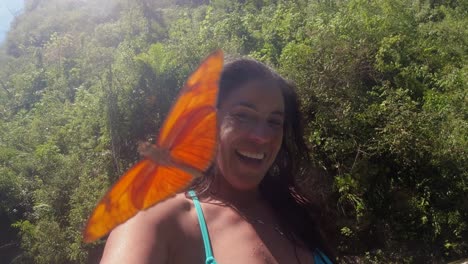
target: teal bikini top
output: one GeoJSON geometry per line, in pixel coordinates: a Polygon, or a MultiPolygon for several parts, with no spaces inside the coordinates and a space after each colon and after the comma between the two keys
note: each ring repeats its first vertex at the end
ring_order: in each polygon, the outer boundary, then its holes
{"type": "MultiPolygon", "coordinates": [[[[208,230],[206,224],[203,213],[200,203],[196,194],[192,189],[188,193],[192,199],[196,210],[201,231],[204,244],[206,259],[205,264],[216,264],[211,247],[208,230]]],[[[328,257],[318,249],[313,252],[314,260],[314,264],[332,264],[328,257]]]]}

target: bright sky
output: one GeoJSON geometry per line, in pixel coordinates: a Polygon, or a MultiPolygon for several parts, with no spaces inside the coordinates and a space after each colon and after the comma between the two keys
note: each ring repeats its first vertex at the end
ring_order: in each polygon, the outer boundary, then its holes
{"type": "Polygon", "coordinates": [[[20,12],[23,7],[23,0],[0,0],[0,44],[4,39],[6,34],[9,29],[10,23],[12,21],[13,17],[12,13],[17,15],[19,11],[20,12]]]}

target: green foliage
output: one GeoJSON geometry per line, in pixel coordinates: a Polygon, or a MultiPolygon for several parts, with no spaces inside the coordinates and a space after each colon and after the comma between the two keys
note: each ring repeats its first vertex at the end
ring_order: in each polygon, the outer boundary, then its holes
{"type": "MultiPolygon", "coordinates": [[[[19,263],[83,263],[96,261],[103,243],[84,245],[81,240],[81,231],[91,210],[107,188],[137,159],[136,144],[139,140],[152,140],[185,78],[210,51],[222,47],[230,58],[248,55],[266,63],[296,83],[306,121],[306,134],[315,166],[323,169],[333,185],[333,193],[326,202],[328,210],[337,218],[338,248],[341,261],[355,255],[364,263],[421,263],[450,261],[468,254],[467,157],[467,122],[468,44],[466,1],[406,1],[402,0],[300,1],[210,1],[139,1],[117,0],[95,1],[61,0],[26,1],[25,13],[14,20],[0,59],[0,211],[6,218],[0,227],[18,232],[22,249],[21,256],[10,255],[19,263]]],[[[309,195],[320,192],[318,185],[310,185],[309,195]]]]}

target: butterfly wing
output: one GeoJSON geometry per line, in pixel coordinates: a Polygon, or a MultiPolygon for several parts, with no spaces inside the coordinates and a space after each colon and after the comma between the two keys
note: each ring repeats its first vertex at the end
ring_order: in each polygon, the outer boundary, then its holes
{"type": "Polygon", "coordinates": [[[190,77],[181,92],[177,101],[171,110],[161,130],[157,143],[158,147],[169,151],[170,158],[175,166],[164,166],[147,159],[138,163],[122,176],[106,195],[100,201],[93,212],[84,231],[84,242],[91,242],[103,236],[115,227],[135,215],[139,210],[143,210],[173,195],[187,186],[193,178],[192,174],[201,174],[209,165],[214,155],[216,142],[216,117],[215,106],[218,89],[218,83],[223,64],[223,55],[221,51],[217,51],[208,57],[190,77]]]}
{"type": "Polygon", "coordinates": [[[212,161],[215,151],[215,145],[217,136],[216,115],[216,103],[218,92],[218,84],[223,64],[223,55],[222,51],[218,50],[211,55],[190,77],[182,90],[178,100],[171,110],[170,115],[172,118],[167,120],[160,133],[157,144],[162,148],[169,149],[170,153],[172,159],[180,164],[202,171],[206,170],[212,161]]]}
{"type": "Polygon", "coordinates": [[[193,179],[192,175],[176,167],[164,166],[158,165],[147,159],[145,159],[134,166],[125,174],[119,180],[101,200],[96,207],[88,222],[87,226],[84,233],[84,242],[91,242],[103,236],[119,224],[124,222],[133,216],[139,211],[149,208],[157,202],[165,199],[169,196],[174,194],[173,189],[182,189],[193,179]]]}
{"type": "Polygon", "coordinates": [[[134,199],[133,197],[138,189],[143,188],[148,181],[157,171],[158,165],[148,160],[143,160],[132,167],[127,173],[122,176],[98,203],[88,221],[83,234],[85,242],[91,242],[105,235],[106,234],[117,225],[125,221],[137,213],[140,209],[137,204],[133,203],[134,199]]]}
{"type": "Polygon", "coordinates": [[[188,169],[195,169],[199,171],[205,171],[212,161],[215,151],[215,145],[217,137],[216,113],[213,109],[206,107],[202,107],[187,116],[190,121],[184,125],[184,129],[174,138],[173,145],[170,150],[171,159],[180,166],[188,167],[188,169]]]}

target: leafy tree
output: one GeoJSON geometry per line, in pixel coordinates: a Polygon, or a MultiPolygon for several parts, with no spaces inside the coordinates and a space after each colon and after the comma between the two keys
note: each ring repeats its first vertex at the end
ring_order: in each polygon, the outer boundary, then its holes
{"type": "Polygon", "coordinates": [[[108,187],[137,160],[136,143],[141,140],[155,140],[155,135],[186,77],[206,54],[217,48],[225,49],[229,59],[248,55],[268,64],[296,83],[306,121],[306,135],[314,165],[324,172],[301,180],[308,195],[321,202],[326,213],[336,220],[330,230],[338,233],[336,238],[340,261],[358,261],[368,263],[420,263],[449,261],[467,255],[468,249],[467,203],[467,101],[466,97],[467,69],[467,1],[428,1],[378,0],[322,1],[308,0],[286,1],[178,1],[116,0],[94,1],[66,0],[27,0],[23,14],[16,18],[1,49],[0,66],[0,227],[8,233],[0,242],[0,253],[15,263],[77,263],[94,262],[100,257],[103,242],[89,245],[82,244],[81,231],[92,208],[108,187]]]}

